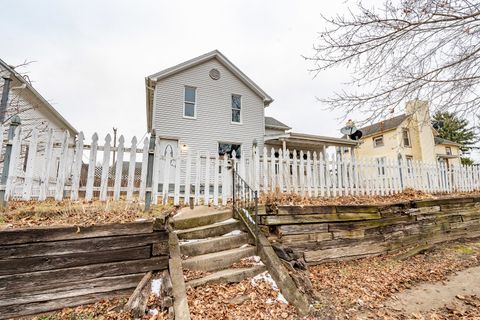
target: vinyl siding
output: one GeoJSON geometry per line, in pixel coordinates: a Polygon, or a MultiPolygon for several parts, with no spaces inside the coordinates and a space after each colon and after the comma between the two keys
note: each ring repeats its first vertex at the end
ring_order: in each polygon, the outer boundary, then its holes
{"type": "Polygon", "coordinates": [[[187,145],[189,151],[194,153],[199,151],[203,154],[208,152],[214,154],[218,152],[218,142],[228,142],[242,145],[242,152],[251,152],[252,143],[255,138],[259,146],[263,147],[264,125],[264,109],[263,100],[250,89],[233,74],[215,59],[211,59],[207,62],[161,80],[156,84],[154,96],[153,127],[160,138],[174,138],[179,140],[179,145],[187,145]],[[191,86],[196,88],[196,119],[183,118],[184,86],[191,86]],[[237,94],[242,96],[242,124],[231,123],[231,94],[237,94]],[[209,72],[212,68],[218,69],[222,75],[219,80],[210,79],[209,72]]]}

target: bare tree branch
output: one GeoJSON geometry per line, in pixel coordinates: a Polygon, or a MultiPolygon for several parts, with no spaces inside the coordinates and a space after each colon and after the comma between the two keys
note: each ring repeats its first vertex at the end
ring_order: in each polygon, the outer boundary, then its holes
{"type": "Polygon", "coordinates": [[[456,112],[462,116],[479,112],[480,100],[479,92],[480,86],[480,3],[464,0],[386,0],[380,9],[366,8],[359,0],[355,10],[344,16],[340,16],[330,19],[324,18],[327,24],[326,30],[320,33],[318,40],[314,47],[316,54],[306,58],[314,63],[313,70],[317,76],[323,71],[334,67],[345,66],[354,73],[350,81],[346,85],[350,88],[358,88],[336,92],[332,97],[319,99],[333,109],[342,110],[347,118],[353,111],[360,111],[366,115],[364,122],[377,120],[395,111],[408,100],[416,98],[430,101],[435,110],[456,112]]]}

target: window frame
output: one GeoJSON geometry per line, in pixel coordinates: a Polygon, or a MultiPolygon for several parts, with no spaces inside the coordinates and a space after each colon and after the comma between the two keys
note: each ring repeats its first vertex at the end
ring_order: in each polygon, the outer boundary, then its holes
{"type": "MultiPolygon", "coordinates": [[[[218,152],[219,156],[223,156],[220,154],[220,144],[228,144],[233,146],[234,145],[239,146],[240,151],[237,155],[236,153],[236,159],[240,159],[241,157],[243,144],[241,143],[235,142],[221,141],[217,141],[217,154],[218,152]]],[[[226,155],[224,154],[223,154],[224,157],[226,155]]]]}
{"type": "Polygon", "coordinates": [[[231,94],[231,105],[230,109],[231,111],[231,115],[230,119],[232,124],[241,124],[243,123],[242,118],[242,110],[243,102],[242,95],[236,94],[231,94]],[[240,107],[239,109],[235,108],[234,109],[233,98],[235,96],[236,96],[240,98],[240,107]],[[235,110],[239,110],[240,117],[239,122],[233,121],[233,111],[235,110]]]}
{"type": "Polygon", "coordinates": [[[372,137],[373,143],[374,148],[383,147],[385,145],[384,141],[384,137],[383,135],[380,135],[372,137]],[[378,139],[381,138],[381,144],[377,144],[377,141],[376,140],[378,139]]]}
{"type": "Polygon", "coordinates": [[[445,146],[445,154],[448,155],[453,155],[452,150],[453,149],[449,146],[445,146]]]}
{"type": "Polygon", "coordinates": [[[408,128],[403,128],[402,131],[402,143],[404,147],[406,147],[411,148],[412,146],[411,142],[410,133],[408,128]],[[405,138],[409,139],[408,140],[408,144],[405,144],[405,138]],[[406,138],[405,136],[406,133],[406,138]]]}
{"type": "Polygon", "coordinates": [[[183,118],[190,119],[196,119],[197,117],[197,92],[197,88],[192,86],[185,85],[184,87],[183,94],[183,112],[182,114],[183,118]],[[186,92],[187,88],[192,89],[194,90],[195,96],[195,101],[193,101],[193,105],[194,111],[193,109],[194,116],[190,116],[186,115],[186,107],[187,103],[191,105],[192,103],[192,101],[187,101],[186,98],[186,92]]]}

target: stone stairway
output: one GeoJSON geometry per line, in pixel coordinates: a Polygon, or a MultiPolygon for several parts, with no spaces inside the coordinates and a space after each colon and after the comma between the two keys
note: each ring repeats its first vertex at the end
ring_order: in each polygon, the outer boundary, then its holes
{"type": "Polygon", "coordinates": [[[239,282],[246,278],[252,277],[266,270],[264,265],[256,265],[251,267],[237,268],[232,268],[233,264],[244,258],[254,256],[256,252],[253,240],[248,233],[244,231],[241,222],[233,218],[232,209],[215,209],[207,207],[196,207],[195,209],[183,208],[172,220],[172,226],[179,239],[183,269],[208,272],[206,276],[186,282],[187,288],[213,283],[230,282],[239,282]]]}

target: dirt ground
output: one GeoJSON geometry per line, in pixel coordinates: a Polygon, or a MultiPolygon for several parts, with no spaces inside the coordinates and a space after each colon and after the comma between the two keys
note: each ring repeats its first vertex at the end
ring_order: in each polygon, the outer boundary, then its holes
{"type": "Polygon", "coordinates": [[[336,262],[310,267],[310,279],[316,292],[318,301],[316,305],[318,318],[325,319],[480,319],[480,239],[466,241],[446,243],[404,260],[399,260],[399,255],[386,255],[343,262],[336,262]]]}

